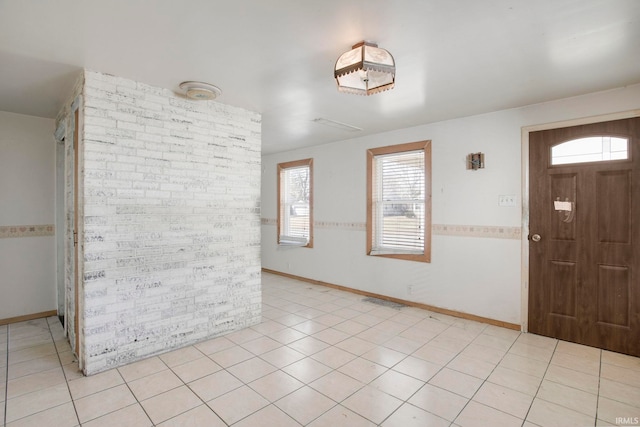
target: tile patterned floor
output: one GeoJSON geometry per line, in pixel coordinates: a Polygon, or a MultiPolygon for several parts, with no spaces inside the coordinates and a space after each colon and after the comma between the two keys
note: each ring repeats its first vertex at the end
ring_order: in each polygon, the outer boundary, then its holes
{"type": "Polygon", "coordinates": [[[263,322],[254,327],[86,378],[79,373],[57,317],[0,327],[0,380],[7,385],[0,390],[0,418],[7,427],[40,426],[208,426],[273,426],[350,427],[367,426],[402,427],[421,426],[591,426],[640,425],[640,359],[529,334],[509,330],[408,307],[397,309],[364,302],[361,296],[266,274],[263,278],[263,322]]]}

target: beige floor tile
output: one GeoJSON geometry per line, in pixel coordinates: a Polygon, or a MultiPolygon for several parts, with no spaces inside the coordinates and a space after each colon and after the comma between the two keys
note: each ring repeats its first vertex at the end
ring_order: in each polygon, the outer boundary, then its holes
{"type": "Polygon", "coordinates": [[[282,368],[282,370],[302,382],[309,383],[317,379],[331,371],[331,368],[311,358],[308,357],[282,368]]]}
{"type": "Polygon", "coordinates": [[[292,328],[307,335],[312,335],[328,328],[328,326],[322,323],[317,322],[313,320],[309,320],[296,324],[292,328]]]}
{"type": "Polygon", "coordinates": [[[65,403],[23,418],[13,422],[8,423],[6,427],[40,427],[53,425],[51,421],[55,420],[55,427],[73,427],[79,425],[79,422],[72,402],[65,403]]]}
{"type": "Polygon", "coordinates": [[[521,427],[523,420],[495,409],[473,401],[471,401],[462,411],[455,421],[455,424],[464,427],[488,426],[495,427],[521,427]]]}
{"type": "Polygon", "coordinates": [[[80,422],[84,423],[110,413],[121,409],[136,403],[135,398],[127,386],[123,384],[100,392],[89,395],[74,401],[80,422]]]}
{"type": "Polygon", "coordinates": [[[206,405],[201,405],[195,408],[174,417],[158,425],[158,427],[226,427],[226,424],[206,405]]]}
{"type": "Polygon", "coordinates": [[[602,378],[601,378],[600,382],[599,395],[601,396],[633,406],[640,407],[640,384],[636,387],[602,378]]]}
{"type": "Polygon", "coordinates": [[[540,361],[546,363],[548,363],[553,355],[554,347],[541,347],[533,345],[528,343],[522,342],[521,338],[524,336],[532,336],[528,334],[522,334],[509,350],[508,353],[540,361]]]}
{"type": "Polygon", "coordinates": [[[446,350],[433,346],[430,342],[417,350],[411,354],[411,356],[420,358],[427,361],[443,366],[447,364],[457,356],[458,352],[446,350]]]}
{"type": "Polygon", "coordinates": [[[480,387],[484,380],[456,371],[446,368],[444,368],[428,381],[431,384],[444,389],[468,398],[471,398],[480,387]]]}
{"type": "Polygon", "coordinates": [[[267,426],[290,427],[298,427],[302,425],[298,423],[292,418],[273,405],[270,405],[262,409],[243,419],[234,425],[234,427],[248,427],[267,426]]]}
{"type": "MultiPolygon", "coordinates": [[[[6,389],[8,399],[10,399],[32,392],[48,388],[61,383],[66,383],[62,368],[58,367],[53,369],[21,377],[8,381],[6,389]]],[[[5,387],[0,387],[0,395],[2,402],[4,399],[5,387]]]]}
{"type": "Polygon", "coordinates": [[[429,380],[443,368],[442,366],[419,358],[409,356],[397,364],[392,369],[395,371],[403,373],[425,382],[429,381],[429,380]]]}
{"type": "Polygon", "coordinates": [[[63,368],[67,381],[70,381],[76,379],[82,378],[85,376],[84,375],[78,366],[78,362],[77,361],[70,364],[64,365],[63,364],[63,368]]]}
{"type": "Polygon", "coordinates": [[[209,358],[224,368],[227,368],[236,364],[254,357],[254,354],[243,348],[239,346],[234,346],[218,352],[208,355],[209,358]]]}
{"type": "Polygon", "coordinates": [[[124,383],[124,381],[117,369],[113,369],[98,374],[69,381],[69,389],[74,400],[111,388],[124,383]]]}
{"type": "Polygon", "coordinates": [[[433,339],[427,343],[431,346],[435,347],[457,354],[467,347],[470,342],[462,341],[456,338],[451,338],[444,336],[440,335],[433,339]]]}
{"type": "Polygon", "coordinates": [[[376,345],[370,342],[360,338],[356,337],[352,337],[342,341],[335,345],[337,347],[344,350],[356,355],[360,356],[365,353],[372,350],[372,349],[376,348],[376,345]]]}
{"type": "Polygon", "coordinates": [[[405,403],[396,411],[382,423],[381,427],[448,427],[451,423],[446,420],[412,405],[405,403]]]}
{"type": "Polygon", "coordinates": [[[321,415],[308,425],[310,427],[335,427],[339,426],[360,427],[375,427],[375,424],[341,405],[336,405],[328,411],[321,415]]]}
{"type": "Polygon", "coordinates": [[[453,421],[467,404],[468,399],[438,387],[427,384],[413,395],[407,402],[411,404],[450,421],[453,421]]]}
{"type": "Polygon", "coordinates": [[[184,384],[171,370],[167,369],[127,383],[129,387],[139,402],[149,398],[181,386],[184,384]]]}
{"type": "Polygon", "coordinates": [[[523,344],[539,348],[542,348],[553,351],[557,345],[559,341],[556,339],[534,334],[526,333],[522,333],[517,337],[516,343],[523,344]]]}
{"type": "Polygon", "coordinates": [[[601,350],[597,348],[592,347],[570,342],[559,340],[555,350],[555,354],[561,353],[562,354],[572,355],[581,359],[585,359],[599,362],[601,358],[601,350]]]}
{"type": "Polygon", "coordinates": [[[225,339],[226,338],[233,342],[237,344],[245,343],[249,341],[254,340],[263,336],[262,334],[250,328],[245,328],[247,329],[242,329],[225,335],[225,339]]]}
{"type": "Polygon", "coordinates": [[[425,382],[395,371],[389,370],[370,383],[371,386],[399,399],[406,400],[425,384],[425,382]]]}
{"type": "Polygon", "coordinates": [[[324,312],[326,313],[320,316],[319,316],[314,319],[315,321],[323,324],[329,327],[332,327],[338,324],[343,322],[345,319],[339,316],[334,315],[330,313],[324,312]]]}
{"type": "Polygon", "coordinates": [[[256,355],[261,355],[269,352],[282,346],[282,344],[270,338],[265,336],[261,336],[261,337],[251,341],[241,344],[241,346],[256,355]]]}
{"type": "Polygon", "coordinates": [[[336,329],[332,328],[328,328],[314,334],[313,333],[313,337],[322,341],[330,345],[334,345],[350,337],[350,335],[336,329]]]}
{"type": "Polygon", "coordinates": [[[110,413],[83,424],[82,427],[110,427],[114,426],[123,427],[147,427],[153,425],[151,421],[142,408],[138,403],[136,403],[121,409],[110,413]]]}
{"type": "Polygon", "coordinates": [[[357,356],[339,348],[333,346],[312,355],[311,358],[324,364],[334,369],[336,369],[357,358],[357,356]]]}
{"type": "Polygon", "coordinates": [[[402,360],[408,356],[401,352],[396,351],[385,347],[380,346],[376,346],[362,355],[361,357],[368,360],[372,361],[380,365],[390,368],[397,364],[402,360]]]}
{"type": "Polygon", "coordinates": [[[538,399],[534,400],[526,420],[541,426],[550,427],[583,426],[595,425],[595,418],[572,410],[553,403],[538,399]]]}
{"type": "Polygon", "coordinates": [[[32,392],[6,401],[6,422],[8,423],[63,404],[70,401],[71,399],[66,383],[62,383],[48,388],[32,392]]]}
{"type": "Polygon", "coordinates": [[[212,410],[228,424],[232,424],[248,416],[269,405],[269,402],[247,386],[243,386],[212,400],[207,403],[212,410]]]}
{"type": "Polygon", "coordinates": [[[366,385],[355,379],[337,371],[333,371],[309,384],[313,388],[318,391],[327,396],[336,402],[341,402],[366,385]]]}
{"type": "Polygon", "coordinates": [[[483,331],[482,333],[485,334],[499,337],[504,339],[508,339],[514,341],[522,334],[519,330],[514,330],[497,326],[492,325],[488,325],[483,331]]]}
{"type": "Polygon", "coordinates": [[[489,382],[485,382],[474,396],[472,400],[522,419],[524,419],[532,403],[534,397],[500,385],[494,384],[489,382]]]}
{"type": "Polygon", "coordinates": [[[640,358],[604,350],[602,352],[602,363],[640,371],[640,358]]]}
{"type": "Polygon", "coordinates": [[[307,336],[307,335],[291,328],[287,328],[271,334],[269,334],[269,337],[279,342],[284,345],[291,343],[295,341],[303,338],[307,336]]]}
{"type": "Polygon", "coordinates": [[[446,365],[448,368],[482,379],[486,379],[491,373],[495,369],[496,365],[482,360],[474,359],[463,355],[459,355],[446,365]]]}
{"type": "Polygon", "coordinates": [[[600,358],[586,357],[580,355],[576,355],[566,352],[560,352],[556,351],[551,360],[551,364],[593,375],[599,371],[600,367],[600,358]]]}
{"type": "Polygon", "coordinates": [[[74,354],[70,351],[64,351],[66,352],[58,353],[60,360],[61,365],[66,365],[74,362],[77,361],[77,360],[74,354]]]}
{"type": "MultiPolygon", "coordinates": [[[[640,409],[636,406],[627,405],[627,404],[609,399],[601,396],[598,400],[598,410],[597,417],[604,421],[615,424],[621,424],[615,419],[619,418],[636,419],[640,420],[640,409]]],[[[640,424],[636,421],[636,425],[640,424]]],[[[633,423],[626,423],[629,424],[633,425],[633,423]]]]}
{"type": "Polygon", "coordinates": [[[282,368],[306,357],[305,355],[286,346],[283,346],[264,354],[260,355],[260,359],[261,358],[277,368],[282,368]]]}
{"type": "Polygon", "coordinates": [[[141,361],[132,363],[118,368],[118,370],[124,379],[124,380],[128,382],[168,369],[164,362],[158,357],[152,357],[141,361]]]}
{"type": "Polygon", "coordinates": [[[548,401],[554,403],[595,418],[596,414],[597,399],[597,395],[588,393],[581,390],[557,383],[546,380],[544,380],[541,385],[536,398],[548,401]]]}
{"type": "Polygon", "coordinates": [[[369,383],[381,375],[389,369],[366,359],[361,358],[357,358],[339,368],[338,371],[339,371],[365,384],[369,383]]]}
{"type": "Polygon", "coordinates": [[[57,354],[53,354],[9,365],[7,371],[9,380],[36,373],[53,369],[61,366],[57,354]]]}
{"type": "MultiPolygon", "coordinates": [[[[360,338],[368,341],[378,345],[382,345],[397,336],[395,333],[388,332],[377,329],[373,327],[362,332],[356,335],[360,338]]],[[[405,350],[404,354],[408,354],[405,350]]]]}
{"type": "Polygon", "coordinates": [[[204,357],[204,354],[198,350],[193,346],[188,346],[183,348],[166,353],[159,356],[159,357],[168,367],[172,368],[191,361],[204,357]]]}
{"type": "Polygon", "coordinates": [[[545,375],[545,379],[585,391],[592,394],[598,394],[598,388],[599,376],[591,375],[554,365],[549,365],[548,369],[545,375]]]}
{"type": "Polygon", "coordinates": [[[365,386],[343,401],[342,405],[365,418],[377,424],[379,424],[395,411],[402,403],[402,401],[379,390],[370,386],[365,386]]]}
{"type": "Polygon", "coordinates": [[[282,330],[286,328],[286,326],[280,323],[274,321],[264,319],[261,323],[250,327],[252,329],[264,335],[269,335],[275,332],[282,330]]]}
{"type": "Polygon", "coordinates": [[[188,383],[216,372],[222,369],[219,365],[207,357],[203,357],[172,367],[173,372],[180,377],[183,382],[188,383]]]}
{"type": "Polygon", "coordinates": [[[619,366],[606,364],[603,363],[601,369],[601,377],[614,381],[622,383],[633,386],[637,386],[640,385],[640,370],[631,369],[619,366]]]}
{"type": "Polygon", "coordinates": [[[13,365],[13,364],[27,361],[58,353],[55,346],[52,341],[47,343],[31,347],[16,351],[13,351],[8,354],[8,361],[9,365],[13,365]]]}
{"type": "Polygon", "coordinates": [[[474,341],[474,344],[482,345],[488,347],[503,351],[505,352],[508,351],[515,341],[516,337],[510,338],[505,338],[493,335],[486,334],[482,334],[478,335],[474,341]]]}
{"type": "Polygon", "coordinates": [[[478,344],[474,342],[468,345],[460,354],[466,357],[483,361],[496,365],[502,360],[506,353],[506,351],[478,344]]]}
{"type": "Polygon", "coordinates": [[[189,384],[189,386],[203,401],[207,402],[242,386],[243,383],[235,377],[226,371],[219,371],[215,373],[197,380],[189,384]]]}
{"type": "Polygon", "coordinates": [[[304,386],[304,384],[282,371],[278,370],[252,382],[249,385],[252,389],[271,402],[274,402],[296,390],[304,386]]]}
{"type": "Polygon", "coordinates": [[[244,361],[227,369],[227,370],[246,384],[271,373],[277,370],[274,366],[257,357],[244,361]]]}
{"type": "Polygon", "coordinates": [[[291,327],[297,324],[307,321],[308,319],[305,317],[290,313],[285,315],[284,316],[273,319],[277,322],[289,327],[291,327]]]}
{"type": "Polygon", "coordinates": [[[140,403],[154,424],[158,424],[196,407],[203,403],[188,387],[182,386],[150,398],[140,403]]]}
{"type": "Polygon", "coordinates": [[[533,396],[537,393],[542,378],[540,378],[516,371],[498,366],[488,378],[487,381],[533,396]]]}
{"type": "Polygon", "coordinates": [[[220,351],[224,350],[228,348],[236,346],[236,344],[230,340],[222,336],[193,345],[198,350],[204,354],[207,355],[220,351]]]}
{"type": "Polygon", "coordinates": [[[548,363],[510,353],[507,353],[499,364],[499,366],[541,378],[543,378],[548,367],[548,363]]]}
{"type": "Polygon", "coordinates": [[[288,348],[289,347],[299,352],[309,356],[325,349],[329,347],[329,344],[315,338],[308,336],[288,344],[288,348]]]}
{"type": "Polygon", "coordinates": [[[277,401],[275,405],[294,419],[301,424],[305,425],[321,415],[337,404],[334,401],[313,389],[306,386],[297,390],[277,401]]]}
{"type": "MultiPolygon", "coordinates": [[[[351,335],[356,335],[368,329],[369,327],[360,323],[356,322],[352,320],[346,320],[343,322],[335,325],[333,328],[341,331],[351,335]]],[[[344,309],[334,312],[334,314],[339,315],[344,309]]]]}

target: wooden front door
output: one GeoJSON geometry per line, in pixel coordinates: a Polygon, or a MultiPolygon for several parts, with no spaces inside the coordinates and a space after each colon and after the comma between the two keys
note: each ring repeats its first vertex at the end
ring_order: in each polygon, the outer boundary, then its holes
{"type": "Polygon", "coordinates": [[[640,118],[634,118],[530,133],[530,160],[529,311],[528,326],[529,332],[636,356],[640,356],[640,118]],[[599,140],[602,153],[596,153],[599,140]],[[622,150],[626,144],[626,155],[622,150]]]}

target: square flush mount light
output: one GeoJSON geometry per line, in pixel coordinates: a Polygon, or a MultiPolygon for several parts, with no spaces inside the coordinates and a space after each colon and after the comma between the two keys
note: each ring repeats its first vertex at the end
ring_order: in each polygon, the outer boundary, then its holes
{"type": "Polygon", "coordinates": [[[338,59],[335,65],[334,76],[338,86],[338,90],[342,92],[364,95],[369,95],[388,90],[393,88],[395,83],[395,62],[393,56],[386,50],[378,47],[375,43],[364,41],[353,46],[352,49],[342,54],[338,59]]]}

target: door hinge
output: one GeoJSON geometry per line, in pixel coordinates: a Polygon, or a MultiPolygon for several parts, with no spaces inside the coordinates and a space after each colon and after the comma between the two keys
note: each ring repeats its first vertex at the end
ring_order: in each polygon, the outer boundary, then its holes
{"type": "Polygon", "coordinates": [[[77,246],[78,240],[78,233],[75,231],[73,231],[73,241],[74,247],[77,246]]]}

